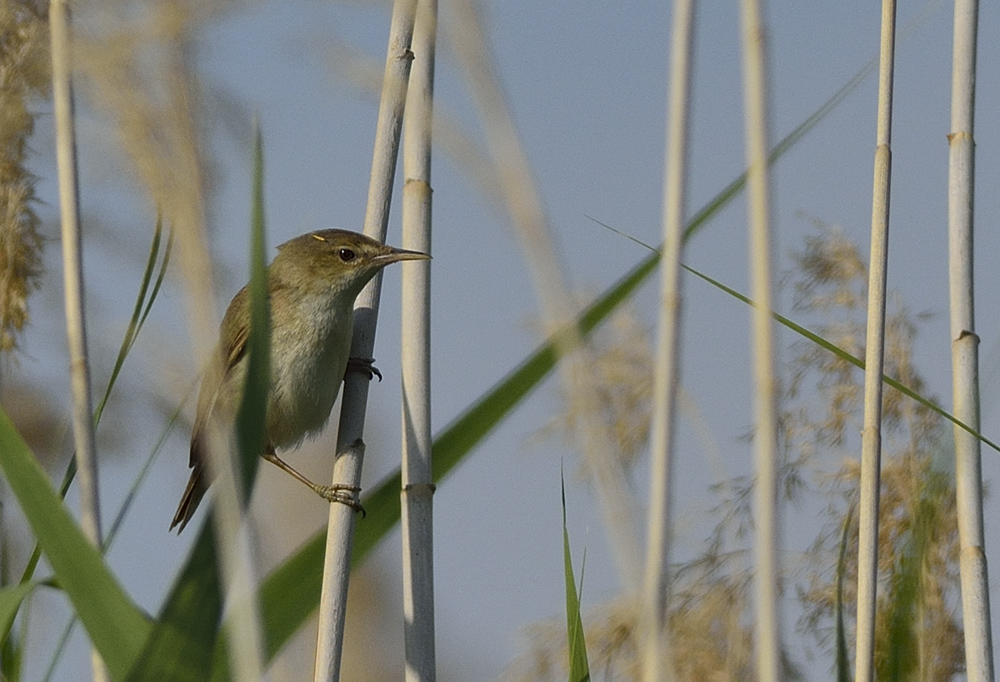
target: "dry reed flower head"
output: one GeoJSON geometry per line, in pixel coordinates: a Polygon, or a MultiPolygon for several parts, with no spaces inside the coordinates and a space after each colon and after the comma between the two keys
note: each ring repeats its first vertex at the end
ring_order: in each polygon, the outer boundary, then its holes
{"type": "Polygon", "coordinates": [[[108,129],[113,130],[134,171],[134,178],[148,193],[151,204],[161,211],[166,221],[176,227],[181,238],[194,232],[201,239],[206,183],[206,163],[202,139],[200,97],[194,57],[196,33],[212,11],[199,4],[174,0],[132,3],[108,0],[77,16],[74,55],[85,97],[106,120],[108,129]]]}
{"type": "Polygon", "coordinates": [[[35,177],[25,168],[29,150],[28,141],[34,131],[35,115],[31,108],[32,101],[41,97],[48,87],[47,20],[43,6],[31,0],[7,0],[0,7],[0,352],[16,349],[18,334],[28,319],[28,295],[38,286],[42,246],[38,217],[32,207],[36,200],[34,191],[35,177]]]}
{"type": "MultiPolygon", "coordinates": [[[[913,655],[902,657],[919,680],[950,680],[963,666],[962,628],[952,608],[957,599],[958,567],[957,520],[953,477],[939,463],[945,433],[941,419],[929,409],[887,386],[883,396],[882,453],[879,516],[879,592],[876,638],[876,668],[884,678],[891,648],[914,646],[913,655]],[[890,630],[901,607],[909,610],[906,637],[890,630]],[[912,576],[917,580],[913,599],[901,600],[899,589],[912,576]]],[[[828,469],[833,462],[834,471],[819,478],[821,491],[831,499],[829,523],[808,554],[812,566],[808,585],[799,591],[805,610],[799,626],[813,633],[821,643],[830,644],[836,600],[835,558],[840,550],[841,529],[849,509],[855,504],[860,475],[856,436],[860,428],[863,393],[862,371],[814,345],[797,344],[795,394],[808,376],[820,393],[820,409],[797,408],[787,421],[795,425],[787,444],[818,464],[822,456],[828,469]],[[835,452],[844,457],[838,465],[835,452]]],[[[816,331],[858,357],[864,357],[865,315],[867,300],[867,270],[858,248],[838,230],[826,230],[807,240],[805,250],[796,256],[802,279],[795,284],[797,309],[823,313],[825,321],[816,331]]],[[[886,319],[885,348],[885,373],[925,396],[927,388],[913,365],[913,344],[917,330],[913,315],[893,293],[886,319]]],[[[848,542],[843,596],[847,622],[853,622],[856,600],[857,542],[848,542]]],[[[858,518],[854,514],[849,537],[857,537],[858,518]]]]}
{"type": "MultiPolygon", "coordinates": [[[[604,327],[596,332],[590,343],[593,361],[588,368],[592,388],[597,398],[598,414],[593,414],[582,401],[576,400],[574,395],[564,392],[562,411],[545,428],[546,433],[557,432],[564,433],[570,439],[582,432],[576,427],[584,420],[601,420],[610,435],[621,465],[627,469],[636,463],[648,440],[651,421],[651,404],[653,373],[652,347],[648,334],[639,321],[633,309],[626,306],[614,315],[604,327]]],[[[592,474],[584,460],[583,469],[585,475],[592,474]]]]}

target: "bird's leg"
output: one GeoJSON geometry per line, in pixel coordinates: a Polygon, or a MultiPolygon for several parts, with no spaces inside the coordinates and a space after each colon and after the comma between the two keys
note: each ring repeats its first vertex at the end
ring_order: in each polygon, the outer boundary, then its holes
{"type": "Polygon", "coordinates": [[[383,377],[380,371],[375,367],[373,358],[366,358],[352,357],[348,359],[346,372],[355,371],[366,375],[369,380],[375,377],[381,382],[383,377]]]}
{"type": "Polygon", "coordinates": [[[272,447],[268,447],[262,455],[264,459],[272,463],[307,486],[328,502],[340,502],[365,515],[365,511],[357,495],[360,490],[359,487],[342,484],[335,484],[327,486],[316,484],[303,475],[279,457],[272,447]]]}

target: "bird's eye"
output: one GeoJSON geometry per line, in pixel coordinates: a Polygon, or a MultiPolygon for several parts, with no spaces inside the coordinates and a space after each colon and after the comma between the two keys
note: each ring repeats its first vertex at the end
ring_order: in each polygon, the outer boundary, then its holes
{"type": "Polygon", "coordinates": [[[344,262],[350,262],[356,258],[356,253],[352,249],[346,248],[341,248],[338,252],[339,259],[344,262]]]}

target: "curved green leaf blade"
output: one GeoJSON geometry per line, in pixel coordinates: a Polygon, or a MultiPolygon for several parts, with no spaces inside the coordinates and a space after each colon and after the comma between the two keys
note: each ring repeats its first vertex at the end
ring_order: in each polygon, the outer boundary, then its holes
{"type": "Polygon", "coordinates": [[[850,667],[850,662],[845,620],[844,584],[847,573],[847,552],[850,540],[850,531],[855,507],[853,503],[849,507],[842,527],[839,556],[836,568],[836,587],[834,611],[835,621],[836,677],[838,682],[852,682],[850,667]]]}
{"type": "MultiPolygon", "coordinates": [[[[573,569],[567,522],[565,487],[565,482],[561,471],[561,491],[563,535],[564,573],[566,596],[567,632],[569,656],[569,682],[590,682],[591,677],[589,667],[585,637],[580,609],[580,603],[573,569]]],[[[581,589],[583,577],[581,571],[581,589]]]]}
{"type": "Polygon", "coordinates": [[[203,523],[188,560],[165,602],[162,613],[137,662],[127,678],[127,682],[158,682],[165,679],[174,682],[200,682],[207,679],[212,664],[222,611],[221,592],[218,578],[214,537],[211,523],[203,523]]]}
{"type": "MultiPolygon", "coordinates": [[[[149,254],[131,317],[119,349],[119,353],[103,396],[95,409],[95,425],[100,422],[101,416],[126,360],[157,298],[166,275],[174,236],[173,228],[169,232],[156,280],[150,292],[149,285],[157,262],[160,257],[160,245],[163,221],[158,217],[149,254]]],[[[144,464],[128,492],[103,540],[103,553],[107,554],[120,527],[129,512],[138,490],[148,473],[180,411],[179,406],[173,417],[163,431],[156,445],[144,464]]],[[[77,619],[74,614],[68,621],[52,652],[43,682],[52,680],[60,659],[64,652],[77,619]]],[[[62,483],[60,495],[64,497],[76,472],[76,459],[72,458],[62,483]]],[[[22,576],[22,582],[28,580],[33,573],[39,556],[37,544],[22,576]]],[[[0,641],[4,641],[10,632],[5,631],[0,641]]]]}
{"type": "Polygon", "coordinates": [[[31,581],[7,587],[0,589],[0,632],[4,632],[4,638],[6,638],[6,633],[10,632],[15,618],[22,602],[39,583],[31,581]]]}
{"type": "MultiPolygon", "coordinates": [[[[994,450],[1000,453],[1000,446],[954,416],[949,412],[888,375],[882,374],[882,381],[904,395],[926,407],[969,433],[994,450]]],[[[778,313],[773,313],[773,318],[782,325],[864,371],[865,362],[813,332],[778,313]]],[[[684,269],[748,305],[755,305],[750,298],[710,277],[682,263],[684,269]]]]}
{"type": "Polygon", "coordinates": [[[94,645],[98,649],[114,679],[123,680],[142,648],[153,627],[144,614],[130,599],[106,565],[99,551],[88,542],[44,472],[4,411],[0,408],[0,466],[57,578],[59,585],[71,600],[94,645]]]}
{"type": "MultiPolygon", "coordinates": [[[[151,294],[146,298],[149,282],[160,250],[159,246],[162,224],[158,218],[146,266],[140,286],[134,310],[120,347],[118,356],[104,394],[95,409],[94,420],[95,426],[100,423],[101,415],[115,385],[119,374],[130,351],[156,298],[165,275],[173,238],[173,231],[171,230],[158,277],[151,294]],[[140,310],[145,300],[145,309],[140,317],[140,310]]],[[[19,582],[27,582],[32,578],[40,556],[40,548],[36,542],[19,582]]],[[[75,477],[77,462],[75,456],[69,461],[60,486],[60,497],[64,497],[75,477]]],[[[61,651],[60,647],[55,651],[50,670],[53,669],[55,660],[61,651]]],[[[4,631],[0,642],[5,642],[9,631],[4,631]]]]}

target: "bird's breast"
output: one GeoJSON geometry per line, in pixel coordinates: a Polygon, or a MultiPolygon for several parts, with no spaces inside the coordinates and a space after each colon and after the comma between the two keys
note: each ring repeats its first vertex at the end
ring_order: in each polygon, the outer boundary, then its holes
{"type": "Polygon", "coordinates": [[[349,308],[345,311],[318,311],[303,316],[296,328],[283,329],[276,324],[272,333],[272,382],[267,421],[268,440],[278,448],[293,447],[325,426],[329,418],[345,372],[349,354],[353,328],[353,310],[349,308]]]}

